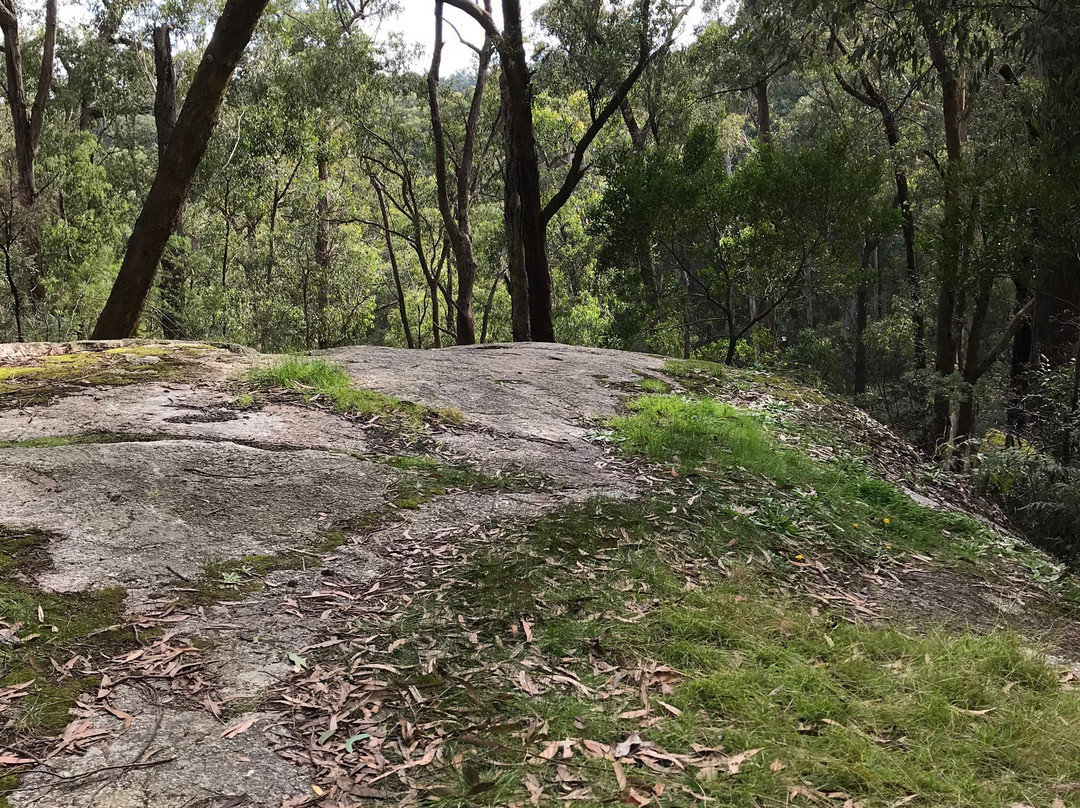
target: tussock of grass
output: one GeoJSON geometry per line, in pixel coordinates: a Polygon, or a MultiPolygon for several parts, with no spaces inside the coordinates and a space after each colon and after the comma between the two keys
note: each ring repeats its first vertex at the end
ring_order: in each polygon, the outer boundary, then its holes
{"type": "Polygon", "coordinates": [[[631,414],[610,422],[623,451],[674,467],[680,472],[707,481],[718,469],[727,474],[748,472],[765,478],[770,484],[754,501],[754,520],[797,540],[801,534],[814,541],[825,541],[829,547],[872,557],[887,549],[939,552],[947,556],[971,557],[1008,550],[978,522],[961,514],[919,506],[894,485],[868,476],[858,462],[839,460],[819,464],[796,450],[782,446],[767,430],[764,416],[743,411],[707,398],[696,399],[674,396],[646,396],[630,403],[631,414]]]}
{"type": "Polygon", "coordinates": [[[653,377],[643,377],[640,382],[639,386],[643,392],[650,394],[665,394],[671,392],[671,385],[664,381],[653,377]]]}
{"type": "Polygon", "coordinates": [[[306,402],[320,401],[326,403],[336,412],[354,416],[375,416],[415,430],[421,428],[427,420],[439,419],[453,423],[461,423],[463,416],[455,410],[435,410],[370,390],[351,387],[348,375],[342,367],[317,358],[288,356],[268,365],[254,369],[248,375],[248,381],[258,387],[286,389],[300,394],[306,402]]]}

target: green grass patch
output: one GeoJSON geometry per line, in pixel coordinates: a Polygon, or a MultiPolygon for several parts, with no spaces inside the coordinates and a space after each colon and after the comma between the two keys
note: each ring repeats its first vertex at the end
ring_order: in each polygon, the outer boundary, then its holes
{"type": "MultiPolygon", "coordinates": [[[[396,628],[402,637],[439,638],[442,687],[423,691],[441,710],[468,718],[460,736],[452,734],[447,756],[462,755],[459,766],[426,775],[439,805],[501,804],[529,799],[525,780],[532,776],[544,791],[540,805],[558,805],[566,776],[588,790],[583,806],[618,802],[625,795],[609,762],[584,756],[584,739],[615,746],[635,732],[668,753],[689,756],[685,768],[649,769],[641,759],[623,760],[624,773],[639,795],[664,786],[664,805],[701,805],[691,794],[738,808],[810,804],[841,792],[868,805],[968,806],[1050,805],[1055,786],[1080,780],[1080,698],[1062,685],[1040,649],[1026,646],[1016,635],[960,633],[932,625],[915,628],[857,625],[776,592],[775,569],[742,564],[746,544],[770,531],[752,525],[730,532],[707,513],[686,512],[668,495],[635,502],[593,501],[544,516],[521,533],[484,548],[440,590],[441,604],[416,605],[396,628]],[[542,682],[537,670],[572,672],[588,689],[557,685],[540,695],[525,693],[512,673],[472,680],[468,687],[451,687],[456,667],[510,670],[523,656],[534,660],[523,669],[542,682]],[[644,716],[635,671],[660,664],[672,669],[668,694],[651,687],[649,716],[644,716]],[[725,756],[760,749],[735,773],[708,774],[704,749],[720,749],[725,756]],[[551,741],[574,740],[573,757],[543,762],[536,757],[551,741]],[[685,578],[675,561],[697,558],[704,573],[685,578]],[[526,644],[519,627],[523,618],[532,624],[532,640],[526,644]],[[699,551],[727,564],[722,575],[699,551]],[[731,550],[728,536],[741,531],[743,542],[731,550]],[[522,728],[542,726],[542,736],[522,728]]],[[[416,649],[409,644],[397,650],[399,664],[416,659],[416,649]]]]}
{"type": "Polygon", "coordinates": [[[670,359],[665,362],[665,371],[673,376],[682,378],[706,377],[714,381],[720,381],[728,377],[730,369],[721,364],[708,361],[695,359],[683,360],[670,359]]]}
{"type": "Polygon", "coordinates": [[[413,510],[434,497],[444,495],[452,490],[497,491],[544,488],[548,481],[533,473],[515,468],[502,469],[498,474],[488,474],[470,465],[462,463],[451,464],[429,455],[396,455],[384,458],[373,458],[399,470],[394,501],[394,507],[413,510]]]}
{"type": "Polygon", "coordinates": [[[352,387],[347,373],[339,366],[317,358],[294,356],[287,356],[268,365],[253,369],[246,377],[249,383],[263,389],[284,389],[298,395],[306,402],[323,402],[336,412],[351,416],[379,418],[384,424],[415,431],[420,429],[430,420],[440,420],[452,423],[462,423],[464,419],[459,411],[448,409],[436,410],[373,391],[352,387]]]}
{"type": "Polygon", "coordinates": [[[612,436],[624,451],[673,468],[678,473],[702,480],[705,495],[718,489],[708,481],[720,471],[743,483],[743,492],[753,492],[752,498],[740,498],[737,491],[728,496],[756,522],[791,540],[786,543],[796,547],[801,537],[828,551],[854,553],[863,558],[894,551],[936,552],[947,557],[969,558],[1021,549],[1004,544],[977,521],[958,513],[919,506],[895,485],[868,476],[864,465],[846,458],[819,464],[795,449],[783,447],[769,431],[765,415],[739,410],[714,400],[671,396],[645,396],[629,404],[630,415],[611,420],[612,436]]]}
{"type": "Polygon", "coordinates": [[[48,557],[44,549],[49,537],[35,531],[0,528],[0,619],[7,628],[14,628],[17,641],[0,643],[0,688],[32,680],[34,684],[27,697],[17,700],[9,715],[10,721],[0,729],[0,744],[12,741],[24,733],[34,736],[45,736],[58,734],[70,722],[68,711],[79,694],[96,686],[96,678],[79,676],[59,679],[51,661],[62,664],[76,653],[92,658],[97,654],[119,650],[132,642],[131,630],[120,627],[125,592],[118,588],[78,593],[49,593],[40,591],[18,580],[16,573],[20,568],[38,570],[47,565],[48,557]]]}
{"type": "Polygon", "coordinates": [[[640,389],[644,392],[650,394],[665,394],[671,392],[671,385],[660,379],[649,377],[643,377],[639,384],[640,389]]]}
{"type": "Polygon", "coordinates": [[[579,788],[579,805],[631,802],[630,790],[668,805],[719,805],[748,808],[796,805],[963,806],[1051,805],[1058,786],[1080,781],[1080,700],[1046,661],[1045,650],[1009,633],[978,634],[930,622],[902,625],[851,623],[842,610],[819,609],[799,598],[799,566],[804,558],[866,565],[903,551],[934,552],[940,560],[974,560],[973,569],[991,573],[983,559],[1012,552],[973,519],[920,507],[895,486],[870,477],[858,462],[816,462],[774,438],[768,417],[706,400],[651,395],[630,404],[630,413],[611,422],[611,437],[628,454],[649,459],[676,471],[668,489],[633,501],[596,500],[563,508],[477,545],[461,568],[443,575],[437,597],[414,601],[392,628],[392,663],[407,667],[438,642],[438,682],[423,691],[426,707],[454,717],[444,758],[457,764],[420,772],[437,806],[538,802],[553,806],[579,788]],[[633,734],[669,753],[687,756],[681,768],[630,755],[622,761],[623,786],[611,762],[585,755],[585,739],[615,747],[633,734]],[[650,711],[643,715],[640,676],[658,666],[667,671],[666,689],[645,679],[650,711]],[[758,749],[734,772],[699,765],[758,749]],[[538,758],[551,741],[571,741],[571,757],[538,758]],[[587,690],[548,678],[542,672],[573,674],[587,690]],[[533,694],[521,684],[522,671],[545,691],[533,694]]]}
{"type": "Polygon", "coordinates": [[[0,449],[9,448],[55,448],[76,445],[101,444],[127,442],[141,439],[133,436],[118,433],[98,432],[90,432],[72,435],[46,436],[21,440],[7,441],[0,441],[0,449]]]}

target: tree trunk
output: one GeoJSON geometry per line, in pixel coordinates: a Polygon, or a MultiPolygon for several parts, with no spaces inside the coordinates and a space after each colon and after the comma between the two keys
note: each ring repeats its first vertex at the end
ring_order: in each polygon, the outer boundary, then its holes
{"type": "Polygon", "coordinates": [[[329,303],[329,287],[332,255],[330,239],[330,205],[328,144],[326,134],[321,132],[318,139],[316,162],[318,176],[319,192],[316,203],[316,226],[314,246],[314,258],[318,274],[316,280],[317,310],[316,314],[318,326],[317,341],[320,348],[330,348],[328,315],[329,303]]]}
{"type": "MultiPolygon", "coordinates": [[[[528,278],[526,274],[521,236],[521,216],[516,163],[510,128],[507,124],[505,135],[506,152],[504,170],[504,220],[508,267],[508,277],[511,300],[511,318],[513,341],[518,342],[531,340],[528,278]]],[[[500,80],[504,106],[508,107],[509,101],[504,72],[500,80]]]]}
{"type": "Polygon", "coordinates": [[[94,339],[123,338],[135,335],[159,263],[178,213],[186,198],[191,182],[205,152],[230,78],[251,37],[268,0],[227,0],[196,73],[154,180],[132,232],[122,266],[93,334],[94,339]]]}
{"type": "Polygon", "coordinates": [[[35,307],[43,301],[42,269],[40,265],[41,239],[41,228],[32,210],[38,194],[35,176],[35,162],[43,126],[44,115],[54,73],[55,50],[57,30],[57,0],[46,0],[45,7],[46,14],[42,56],[38,81],[32,106],[28,109],[24,85],[21,47],[19,39],[17,12],[13,0],[0,0],[0,29],[3,33],[6,74],[6,100],[11,111],[18,183],[18,198],[27,219],[23,240],[30,265],[29,299],[35,307]]]}
{"type": "Polygon", "coordinates": [[[8,282],[10,293],[12,297],[16,327],[16,338],[17,342],[24,342],[25,339],[22,322],[22,307],[20,294],[15,280],[10,253],[11,245],[9,244],[4,250],[6,278],[8,282]]]}
{"type": "Polygon", "coordinates": [[[17,15],[13,0],[0,0],[0,29],[3,33],[7,86],[6,96],[12,115],[16,160],[19,182],[20,201],[27,207],[32,205],[37,195],[35,179],[35,160],[43,125],[43,118],[53,76],[57,22],[57,0],[47,0],[44,44],[39,79],[32,108],[28,110],[24,84],[17,15]]]}
{"type": "Polygon", "coordinates": [[[471,235],[470,213],[471,193],[470,182],[473,170],[476,137],[491,57],[491,38],[487,37],[479,55],[479,63],[463,137],[460,159],[456,168],[456,196],[454,210],[451,209],[448,188],[449,180],[444,136],[439,99],[439,74],[442,50],[443,0],[435,0],[436,30],[431,69],[427,77],[429,102],[435,152],[435,173],[440,211],[454,254],[454,260],[457,271],[456,338],[458,345],[472,345],[476,340],[473,307],[473,297],[477,266],[471,235]]]}
{"type": "Polygon", "coordinates": [[[412,350],[415,346],[410,327],[405,297],[396,254],[391,233],[388,210],[386,203],[382,186],[378,178],[372,175],[371,180],[378,201],[388,255],[390,260],[397,299],[400,319],[408,348],[412,350]]]}
{"type": "Polygon", "coordinates": [[[771,120],[767,79],[762,79],[754,84],[753,92],[757,107],[757,125],[760,142],[767,143],[771,141],[771,120]]]}
{"type": "Polygon", "coordinates": [[[494,298],[500,281],[502,276],[497,275],[490,288],[483,311],[481,333],[479,339],[480,343],[485,343],[487,339],[491,311],[494,298]]]}
{"type": "Polygon", "coordinates": [[[552,317],[551,280],[548,260],[539,171],[533,126],[531,79],[524,49],[520,0],[502,0],[504,31],[500,44],[502,67],[506,77],[507,109],[510,149],[516,172],[521,244],[527,281],[531,340],[544,342],[555,342],[552,317]]]}
{"type": "MultiPolygon", "coordinates": [[[[941,255],[939,263],[940,285],[938,300],[935,367],[941,385],[946,385],[953,374],[956,362],[956,341],[953,323],[955,312],[955,288],[960,276],[961,244],[961,207],[958,166],[962,155],[962,108],[957,71],[947,56],[942,38],[935,28],[937,21],[926,17],[922,21],[930,54],[938,75],[942,93],[942,107],[948,165],[945,172],[945,196],[941,255]]],[[[947,391],[940,389],[934,394],[934,432],[936,445],[940,446],[949,439],[949,425],[950,403],[947,391]]]]}
{"type": "Polygon", "coordinates": [[[974,430],[976,414],[975,410],[974,387],[979,377],[979,351],[989,307],[992,288],[992,280],[984,280],[977,292],[971,322],[969,326],[961,376],[963,384],[956,416],[956,428],[953,437],[954,446],[961,456],[965,458],[970,454],[970,443],[974,430]]]}
{"type": "MultiPolygon", "coordinates": [[[[156,82],[154,110],[159,163],[163,158],[176,122],[176,98],[177,76],[172,54],[169,26],[163,23],[152,30],[156,82]]],[[[161,260],[162,280],[161,288],[163,305],[160,320],[163,336],[167,339],[183,339],[187,336],[182,324],[185,290],[183,273],[184,269],[180,257],[167,247],[161,260]]],[[[172,235],[182,238],[185,205],[181,204],[172,227],[172,235]]]]}
{"type": "MultiPolygon", "coordinates": [[[[939,377],[939,385],[948,385],[955,367],[956,353],[957,348],[953,326],[955,303],[953,292],[950,284],[941,282],[937,303],[935,369],[939,377]]],[[[947,391],[939,389],[933,395],[933,430],[935,446],[939,447],[945,444],[949,438],[950,410],[950,399],[947,391]]]]}

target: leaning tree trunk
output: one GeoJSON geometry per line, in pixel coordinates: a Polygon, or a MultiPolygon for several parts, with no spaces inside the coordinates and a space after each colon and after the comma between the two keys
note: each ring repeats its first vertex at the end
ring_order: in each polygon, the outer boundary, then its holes
{"type": "Polygon", "coordinates": [[[154,180],[132,232],[122,266],[93,333],[94,339],[125,338],[135,334],[160,261],[177,215],[185,201],[192,180],[206,150],[229,81],[269,0],[227,0],[196,73],[154,180]]]}
{"type": "Polygon", "coordinates": [[[393,242],[388,210],[381,182],[373,173],[370,177],[372,185],[375,191],[380,212],[385,241],[391,266],[398,306],[399,315],[408,348],[412,350],[415,346],[409,322],[406,300],[396,253],[393,242]]]}
{"type": "MultiPolygon", "coordinates": [[[[176,122],[176,99],[177,75],[173,59],[169,25],[163,24],[152,30],[156,84],[154,110],[159,162],[163,159],[176,122]]],[[[182,323],[185,292],[182,262],[172,249],[166,248],[161,260],[162,281],[161,288],[163,305],[160,319],[163,335],[167,339],[184,339],[187,335],[182,323]]],[[[184,206],[182,202],[172,226],[172,235],[183,238],[184,206]]]]}

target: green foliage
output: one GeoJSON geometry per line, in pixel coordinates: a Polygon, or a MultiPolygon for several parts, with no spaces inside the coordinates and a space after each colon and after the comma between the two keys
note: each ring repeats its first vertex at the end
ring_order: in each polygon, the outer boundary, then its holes
{"type": "MultiPolygon", "coordinates": [[[[882,230],[891,219],[878,192],[883,174],[878,160],[857,159],[846,139],[834,136],[814,146],[784,151],[766,143],[729,172],[730,154],[720,150],[718,128],[703,124],[693,128],[680,151],[658,148],[622,159],[608,177],[609,184],[598,207],[597,228],[606,241],[599,260],[620,303],[616,320],[626,331],[621,346],[636,347],[630,338],[650,329],[666,335],[687,319],[703,325],[689,328],[696,342],[706,347],[723,339],[732,346],[721,358],[731,364],[739,343],[765,314],[743,314],[732,307],[733,297],[753,296],[760,310],[767,312],[787,298],[811,274],[816,285],[826,288],[846,284],[858,260],[856,249],[860,236],[882,230]]],[[[768,332],[759,328],[753,336],[758,339],[768,332]]],[[[756,357],[768,348],[754,346],[756,357]]]]}

